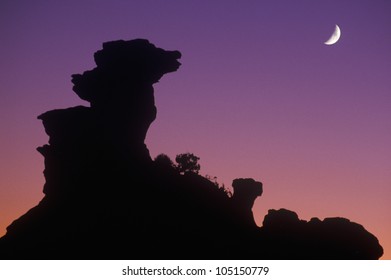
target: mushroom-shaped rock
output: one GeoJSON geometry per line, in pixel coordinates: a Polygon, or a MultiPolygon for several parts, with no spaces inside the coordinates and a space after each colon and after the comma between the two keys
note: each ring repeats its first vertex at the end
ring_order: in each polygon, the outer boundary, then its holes
{"type": "Polygon", "coordinates": [[[232,186],[234,191],[232,198],[232,203],[234,204],[235,210],[241,221],[246,225],[252,226],[256,226],[253,216],[252,209],[254,202],[257,197],[262,195],[263,190],[263,186],[261,182],[258,182],[251,178],[240,178],[233,180],[232,186]]]}
{"type": "Polygon", "coordinates": [[[115,135],[117,139],[123,139],[125,144],[129,141],[143,143],[150,124],[155,120],[157,111],[155,105],[153,84],[159,81],[164,74],[176,71],[181,64],[178,60],[181,56],[180,51],[167,51],[156,47],[147,40],[141,39],[125,41],[121,40],[103,43],[103,48],[94,54],[94,58],[97,65],[94,69],[86,71],[82,74],[72,74],[73,91],[82,99],[91,103],[91,107],[105,134],[115,135]]]}
{"type": "Polygon", "coordinates": [[[167,51],[156,47],[147,40],[143,39],[137,39],[128,41],[120,40],[103,43],[103,49],[96,52],[94,57],[97,67],[82,74],[74,74],[72,81],[74,85],[73,89],[81,99],[91,102],[92,106],[96,104],[106,106],[107,104],[101,103],[111,99],[119,99],[121,95],[126,96],[137,94],[134,90],[140,90],[143,86],[155,84],[164,74],[176,71],[181,64],[177,61],[181,56],[180,51],[167,51]],[[114,90],[119,88],[119,91],[114,90]]]}

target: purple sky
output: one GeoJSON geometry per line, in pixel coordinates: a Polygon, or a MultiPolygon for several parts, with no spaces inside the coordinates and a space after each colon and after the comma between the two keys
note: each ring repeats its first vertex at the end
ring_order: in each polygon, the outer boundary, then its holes
{"type": "Polygon", "coordinates": [[[146,38],[160,48],[182,51],[182,65],[178,72],[166,75],[155,87],[158,116],[147,135],[147,144],[153,157],[163,152],[174,158],[177,153],[192,152],[201,158],[201,173],[216,176],[219,182],[229,186],[234,178],[251,177],[264,183],[264,195],[256,201],[254,211],[257,222],[261,223],[269,208],[286,208],[297,212],[300,218],[342,216],[359,223],[378,237],[385,250],[384,258],[391,259],[391,80],[389,76],[391,67],[391,1],[110,1],[3,1],[0,5],[0,140],[0,236],[7,225],[37,203],[42,196],[43,178],[43,159],[35,149],[49,140],[36,116],[48,110],[84,104],[71,90],[70,75],[94,68],[93,54],[106,40],[146,38]],[[336,23],[340,26],[343,35],[337,44],[330,46],[323,45],[334,29],[336,23]]]}

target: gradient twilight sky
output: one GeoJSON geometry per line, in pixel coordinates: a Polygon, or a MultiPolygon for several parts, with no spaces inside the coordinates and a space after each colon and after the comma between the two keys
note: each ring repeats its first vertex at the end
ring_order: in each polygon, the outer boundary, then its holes
{"type": "Polygon", "coordinates": [[[154,88],[158,115],[147,136],[147,144],[153,157],[160,153],[166,153],[173,159],[177,153],[192,152],[201,158],[201,174],[214,176],[228,187],[234,178],[251,177],[264,183],[264,195],[255,202],[254,213],[257,223],[261,223],[268,209],[286,208],[297,212],[301,219],[342,216],[360,224],[378,237],[385,251],[383,259],[391,259],[391,31],[391,2],[386,0],[350,1],[270,1],[68,1],[5,1],[0,3],[0,235],[4,235],[6,226],[39,202],[42,196],[44,159],[35,149],[48,141],[41,122],[36,119],[37,115],[49,110],[84,104],[72,91],[70,75],[94,68],[93,53],[101,47],[102,42],[119,39],[146,38],[160,48],[182,51],[182,65],[178,72],[166,75],[154,88]],[[333,32],[336,23],[340,26],[343,35],[337,44],[329,46],[323,44],[333,32]]]}

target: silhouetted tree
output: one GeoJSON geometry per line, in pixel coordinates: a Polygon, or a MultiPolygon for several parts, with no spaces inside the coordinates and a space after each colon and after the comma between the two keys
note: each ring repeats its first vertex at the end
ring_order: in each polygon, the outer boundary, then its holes
{"type": "Polygon", "coordinates": [[[191,172],[198,174],[200,169],[200,164],[197,163],[200,158],[191,153],[184,153],[176,156],[177,168],[180,173],[184,173],[191,172]]]}
{"type": "Polygon", "coordinates": [[[160,166],[160,167],[167,168],[176,168],[176,166],[170,158],[169,156],[163,153],[157,155],[154,160],[156,164],[160,166]]]}

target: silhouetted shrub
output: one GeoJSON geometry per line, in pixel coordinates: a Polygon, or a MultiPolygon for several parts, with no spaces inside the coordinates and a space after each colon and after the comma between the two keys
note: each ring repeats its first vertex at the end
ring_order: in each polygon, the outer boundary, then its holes
{"type": "Polygon", "coordinates": [[[219,191],[223,192],[226,196],[231,197],[233,195],[230,189],[228,188],[223,184],[220,185],[217,180],[217,178],[218,177],[214,176],[213,177],[207,174],[206,176],[205,174],[205,178],[212,182],[217,188],[219,191]]]}
{"type": "Polygon", "coordinates": [[[154,160],[156,164],[160,167],[165,168],[176,168],[176,166],[170,158],[169,156],[163,153],[162,153],[158,155],[157,155],[154,160]]]}
{"type": "Polygon", "coordinates": [[[182,153],[184,154],[179,154],[176,156],[177,168],[180,173],[184,173],[191,172],[198,174],[200,169],[200,164],[197,163],[200,158],[196,156],[192,153],[182,153]]]}

